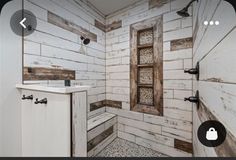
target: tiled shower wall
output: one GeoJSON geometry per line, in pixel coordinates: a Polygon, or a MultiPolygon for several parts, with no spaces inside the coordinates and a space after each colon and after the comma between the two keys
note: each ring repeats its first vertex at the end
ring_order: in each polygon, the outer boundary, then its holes
{"type": "Polygon", "coordinates": [[[236,79],[235,75],[236,69],[235,60],[236,62],[236,49],[235,45],[236,37],[236,15],[234,9],[228,2],[221,0],[202,0],[198,3],[194,3],[193,15],[194,33],[193,61],[195,66],[197,62],[200,62],[200,81],[194,81],[194,91],[199,90],[201,104],[200,102],[200,108],[194,107],[193,114],[193,137],[194,155],[202,157],[235,157],[236,155],[235,151],[236,145],[236,127],[235,123],[236,117],[236,110],[235,106],[236,102],[236,84],[235,86],[236,79]],[[206,147],[201,144],[198,139],[197,134],[198,127],[204,122],[210,120],[215,120],[221,122],[225,127],[227,131],[226,139],[223,144],[217,147],[213,148],[206,147]],[[204,21],[219,21],[219,25],[207,26],[203,25],[204,21]]]}
{"type": "MultiPolygon", "coordinates": [[[[192,95],[192,76],[183,73],[184,68],[192,68],[192,17],[186,18],[182,18],[176,15],[176,11],[183,8],[190,0],[144,0],[128,8],[110,16],[105,19],[100,15],[81,1],[69,0],[25,0],[25,8],[31,11],[36,15],[38,22],[37,30],[31,35],[25,38],[25,66],[34,67],[61,68],[75,70],[77,80],[72,83],[84,85],[91,85],[92,89],[88,93],[88,110],[90,110],[90,104],[103,101],[102,105],[107,105],[106,111],[114,113],[118,115],[118,136],[122,138],[161,152],[170,156],[192,156],[192,106],[189,102],[184,102],[183,98],[192,95]],[[129,77],[130,73],[129,67],[130,61],[130,25],[134,23],[161,15],[163,16],[164,24],[164,93],[164,116],[161,117],[130,111],[130,81],[129,77]],[[48,23],[48,11],[49,11],[97,35],[97,42],[92,42],[87,46],[81,46],[80,36],[55,25],[48,23]],[[106,23],[106,26],[105,27],[100,23],[106,23]],[[97,21],[99,22],[100,30],[97,21]],[[116,108],[111,108],[112,105],[116,108]]],[[[44,81],[39,83],[60,84],[64,83],[60,81],[44,81]]],[[[104,112],[104,107],[94,111],[93,113],[104,112]]]]}
{"type": "MultiPolygon", "coordinates": [[[[24,66],[29,67],[37,67],[54,68],[74,70],[76,71],[76,80],[71,83],[81,85],[87,85],[92,86],[88,93],[88,111],[91,103],[97,102],[105,99],[105,32],[95,27],[95,20],[105,23],[105,18],[80,1],[70,0],[24,0],[24,7],[35,14],[37,18],[37,27],[35,32],[31,35],[25,38],[24,49],[24,66]],[[50,12],[84,29],[89,33],[95,34],[97,37],[97,42],[93,41],[87,46],[82,46],[81,44],[80,35],[74,33],[52,24],[48,22],[48,13],[50,12]]],[[[64,81],[34,81],[33,83],[38,83],[57,85],[64,85],[64,81]]],[[[27,83],[32,83],[28,81],[27,83]]]]}
{"type": "MultiPolygon", "coordinates": [[[[113,24],[117,22],[122,22],[122,26],[119,28],[106,33],[106,100],[121,101],[122,103],[122,109],[113,108],[108,106],[105,111],[118,114],[118,137],[131,141],[143,146],[153,149],[170,156],[192,156],[192,104],[183,101],[184,97],[188,97],[192,95],[192,76],[184,73],[184,68],[192,68],[192,17],[186,18],[182,18],[176,14],[176,11],[185,7],[189,0],[149,0],[141,1],[130,7],[107,17],[106,22],[107,25],[113,24]],[[163,16],[164,26],[163,25],[164,51],[163,55],[164,63],[164,116],[162,117],[156,116],[130,111],[130,25],[157,16],[163,16]]],[[[189,12],[192,13],[192,7],[189,12]]]]}

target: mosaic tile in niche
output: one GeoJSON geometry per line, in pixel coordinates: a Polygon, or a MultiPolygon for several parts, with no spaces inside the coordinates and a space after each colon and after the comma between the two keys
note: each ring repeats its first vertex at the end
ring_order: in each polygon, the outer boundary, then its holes
{"type": "Polygon", "coordinates": [[[140,49],[139,52],[139,64],[152,64],[153,62],[153,48],[143,48],[145,49],[140,49]]]}
{"type": "Polygon", "coordinates": [[[139,83],[142,84],[153,84],[153,68],[140,68],[139,73],[139,83]]]}
{"type": "Polygon", "coordinates": [[[139,91],[139,95],[140,93],[139,98],[140,96],[139,101],[140,104],[149,105],[153,105],[153,89],[151,88],[140,88],[139,91]]]}
{"type": "Polygon", "coordinates": [[[139,45],[152,44],[153,42],[153,30],[150,29],[150,30],[141,31],[139,34],[139,45]]]}

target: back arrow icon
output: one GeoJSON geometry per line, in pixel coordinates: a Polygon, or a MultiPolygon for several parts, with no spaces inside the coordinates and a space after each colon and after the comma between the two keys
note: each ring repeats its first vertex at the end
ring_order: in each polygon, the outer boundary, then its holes
{"type": "Polygon", "coordinates": [[[26,29],[26,27],[24,23],[26,20],[26,18],[24,18],[20,23],[21,26],[26,29]]]}

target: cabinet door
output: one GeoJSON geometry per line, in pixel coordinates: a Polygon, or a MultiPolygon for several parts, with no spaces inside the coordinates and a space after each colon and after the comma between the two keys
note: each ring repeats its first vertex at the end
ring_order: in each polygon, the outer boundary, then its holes
{"type": "Polygon", "coordinates": [[[21,95],[34,95],[34,101],[26,100],[22,101],[22,148],[23,156],[36,156],[43,157],[41,156],[52,157],[50,156],[56,157],[60,156],[66,157],[70,156],[70,130],[71,132],[70,123],[70,95],[57,94],[40,92],[32,91],[28,91],[24,90],[21,95]],[[48,103],[46,104],[34,104],[36,97],[40,100],[47,97],[48,103]]]}

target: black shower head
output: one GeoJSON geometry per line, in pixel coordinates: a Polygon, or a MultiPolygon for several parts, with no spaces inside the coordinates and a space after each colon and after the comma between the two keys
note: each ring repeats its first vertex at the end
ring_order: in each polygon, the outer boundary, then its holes
{"type": "Polygon", "coordinates": [[[190,15],[188,12],[188,8],[185,8],[177,12],[178,15],[184,17],[189,17],[190,15]]]}
{"type": "Polygon", "coordinates": [[[81,37],[81,41],[82,40],[84,45],[88,45],[90,43],[90,39],[86,38],[85,39],[82,35],[81,37]]]}
{"type": "Polygon", "coordinates": [[[88,38],[84,39],[83,43],[84,45],[88,45],[90,43],[90,39],[86,39],[88,38]]]}
{"type": "Polygon", "coordinates": [[[188,12],[188,10],[191,4],[196,1],[198,2],[198,0],[192,0],[186,7],[181,10],[177,12],[178,15],[184,17],[189,17],[190,15],[188,12]]]}

